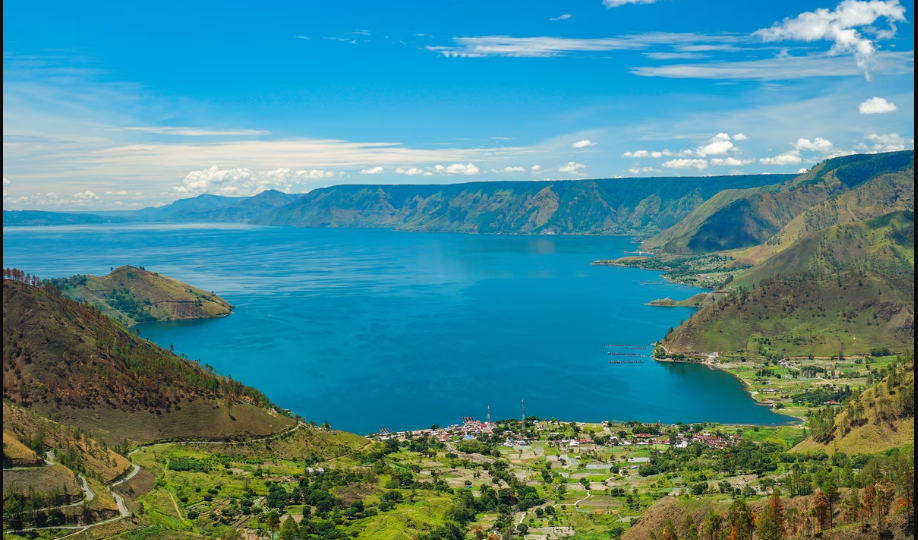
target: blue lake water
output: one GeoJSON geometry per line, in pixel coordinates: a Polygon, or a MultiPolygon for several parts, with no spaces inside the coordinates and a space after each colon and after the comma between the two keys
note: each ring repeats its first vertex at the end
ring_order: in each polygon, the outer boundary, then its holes
{"type": "Polygon", "coordinates": [[[633,269],[590,266],[591,261],[618,256],[636,246],[628,237],[546,237],[400,233],[386,230],[273,228],[242,225],[95,225],[66,227],[3,228],[3,263],[46,277],[107,273],[110,267],[128,264],[142,266],[218,293],[236,306],[236,313],[223,319],[141,325],[142,336],[213,365],[217,370],[261,389],[277,404],[318,422],[329,420],[333,427],[367,434],[380,428],[411,429],[458,422],[463,415],[483,418],[489,402],[493,418],[519,417],[523,398],[527,414],[571,420],[709,421],[772,424],[787,420],[755,402],[731,375],[701,366],[680,364],[610,364],[605,343],[648,345],[692,313],[689,308],[654,308],[644,304],[657,297],[687,298],[698,290],[665,282],[657,273],[633,269]]]}

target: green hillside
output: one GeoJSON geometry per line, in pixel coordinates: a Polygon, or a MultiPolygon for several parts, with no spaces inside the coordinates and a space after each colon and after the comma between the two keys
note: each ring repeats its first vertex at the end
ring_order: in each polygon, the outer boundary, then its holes
{"type": "Polygon", "coordinates": [[[804,236],[753,267],[734,281],[734,286],[755,284],[773,275],[805,272],[829,275],[854,267],[873,270],[884,275],[905,277],[914,276],[914,211],[899,211],[875,218],[850,224],[834,226],[804,236]]]}
{"type": "Polygon", "coordinates": [[[847,156],[823,162],[799,177],[744,193],[732,192],[721,194],[695,210],[680,223],[647,241],[644,247],[655,248],[671,254],[702,253],[743,249],[795,240],[810,232],[830,226],[878,216],[896,210],[913,209],[914,167],[914,151],[904,151],[884,154],[847,156]]]}
{"type": "Polygon", "coordinates": [[[279,415],[264,395],[231,379],[214,374],[211,368],[185,359],[138,337],[91,305],[68,299],[51,285],[39,287],[11,279],[3,279],[4,400],[27,409],[53,415],[55,419],[78,426],[110,444],[120,444],[125,439],[138,442],[175,438],[230,438],[247,434],[270,434],[293,424],[292,419],[279,415]]]}
{"type": "Polygon", "coordinates": [[[850,455],[871,452],[879,452],[899,446],[914,444],[914,353],[908,353],[901,360],[889,366],[884,377],[875,385],[863,391],[855,392],[838,407],[829,407],[811,416],[808,422],[812,435],[796,446],[794,451],[805,452],[823,449],[826,453],[843,452],[850,455]]]}
{"type": "Polygon", "coordinates": [[[80,275],[67,278],[49,280],[51,284],[59,288],[66,296],[99,308],[104,314],[129,326],[142,322],[214,318],[228,315],[232,312],[233,306],[215,294],[145,269],[131,266],[121,266],[105,276],[80,275]]]}
{"type": "Polygon", "coordinates": [[[740,176],[692,178],[656,178],[537,182],[496,182],[443,185],[390,185],[386,186],[344,185],[314,190],[293,203],[268,212],[255,222],[266,224],[305,227],[374,227],[416,231],[522,234],[651,234],[676,224],[709,198],[726,189],[748,189],[791,178],[787,175],[749,175],[740,176]]]}

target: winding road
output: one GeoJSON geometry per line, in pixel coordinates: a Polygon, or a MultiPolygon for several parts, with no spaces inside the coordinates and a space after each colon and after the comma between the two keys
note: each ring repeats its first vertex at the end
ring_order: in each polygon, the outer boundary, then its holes
{"type": "MultiPolygon", "coordinates": [[[[121,520],[130,515],[122,496],[115,492],[114,488],[134,478],[143,469],[138,465],[131,462],[131,468],[124,477],[109,484],[107,488],[117,505],[119,516],[86,525],[67,525],[47,527],[36,527],[4,531],[4,533],[19,533],[46,530],[72,530],[76,532],[57,539],[60,540],[91,528],[121,520]]],[[[159,446],[182,444],[220,444],[231,445],[265,441],[282,437],[308,425],[303,422],[298,422],[297,425],[272,435],[243,441],[228,442],[224,441],[183,441],[154,443],[139,446],[127,454],[128,459],[139,450],[159,446]]],[[[35,511],[47,511],[82,505],[94,499],[96,495],[83,476],[79,474],[80,486],[84,493],[84,499],[76,503],[41,509],[35,511]]],[[[54,455],[52,451],[47,451],[44,467],[54,465],[54,455]]],[[[31,470],[39,467],[17,467],[9,470],[31,470]]],[[[176,511],[181,515],[176,504],[176,511]]]]}

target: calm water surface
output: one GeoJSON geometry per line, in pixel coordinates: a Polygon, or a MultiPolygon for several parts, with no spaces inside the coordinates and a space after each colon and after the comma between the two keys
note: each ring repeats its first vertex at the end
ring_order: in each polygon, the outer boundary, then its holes
{"type": "Polygon", "coordinates": [[[65,227],[9,228],[3,229],[3,263],[46,277],[107,273],[111,266],[140,265],[220,294],[238,308],[232,316],[215,320],[141,325],[141,335],[189,355],[264,391],[274,402],[319,422],[329,420],[334,427],[367,434],[380,428],[412,429],[456,422],[464,415],[483,417],[488,402],[494,419],[520,416],[520,400],[525,399],[527,414],[571,420],[711,421],[774,424],[786,419],[755,403],[733,376],[701,366],[654,363],[611,365],[602,343],[648,345],[692,312],[686,308],[653,308],[644,304],[657,297],[687,298],[698,290],[665,282],[658,274],[634,269],[589,266],[593,260],[617,256],[636,245],[624,237],[542,237],[403,233],[384,230],[326,230],[224,225],[97,225],[65,227]]]}

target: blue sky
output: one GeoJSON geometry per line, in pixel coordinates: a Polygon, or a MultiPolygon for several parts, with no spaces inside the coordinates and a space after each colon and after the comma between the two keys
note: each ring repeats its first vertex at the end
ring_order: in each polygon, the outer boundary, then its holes
{"type": "Polygon", "coordinates": [[[420,183],[793,172],[836,154],[914,148],[914,2],[886,1],[703,2],[694,0],[525,2],[457,1],[435,2],[291,2],[287,3],[183,2],[134,3],[4,2],[3,49],[4,209],[131,209],[204,193],[247,195],[269,188],[298,192],[340,183],[420,183]]]}

